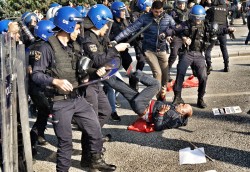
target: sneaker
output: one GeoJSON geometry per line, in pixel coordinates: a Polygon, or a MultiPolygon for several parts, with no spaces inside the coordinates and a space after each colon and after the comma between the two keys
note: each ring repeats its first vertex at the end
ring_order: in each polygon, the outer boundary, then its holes
{"type": "Polygon", "coordinates": [[[121,119],[118,115],[117,112],[113,112],[111,115],[112,120],[115,121],[121,121],[121,119]]]}

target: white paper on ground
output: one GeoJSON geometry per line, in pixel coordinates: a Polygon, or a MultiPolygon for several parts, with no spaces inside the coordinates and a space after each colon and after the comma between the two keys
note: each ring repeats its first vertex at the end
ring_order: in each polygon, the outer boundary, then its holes
{"type": "Polygon", "coordinates": [[[222,115],[231,114],[242,113],[242,111],[240,107],[241,106],[233,106],[231,107],[216,108],[212,108],[213,114],[216,115],[222,115]]]}
{"type": "Polygon", "coordinates": [[[204,149],[203,147],[192,150],[190,149],[192,148],[189,147],[179,150],[180,165],[185,164],[195,164],[206,163],[206,159],[204,149]]]}
{"type": "Polygon", "coordinates": [[[209,171],[204,171],[207,172],[218,172],[215,170],[207,170],[209,171]]]}

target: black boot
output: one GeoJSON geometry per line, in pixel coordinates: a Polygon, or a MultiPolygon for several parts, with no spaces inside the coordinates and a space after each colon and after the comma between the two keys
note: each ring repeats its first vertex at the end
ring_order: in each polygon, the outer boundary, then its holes
{"type": "Polygon", "coordinates": [[[211,65],[212,64],[207,64],[207,75],[209,75],[213,69],[211,65]]]}
{"type": "Polygon", "coordinates": [[[207,106],[203,99],[203,97],[199,97],[197,101],[197,107],[202,108],[206,108],[207,106]]]}
{"type": "Polygon", "coordinates": [[[121,121],[121,119],[118,115],[117,112],[112,112],[111,115],[112,120],[115,121],[121,121]]]}
{"type": "Polygon", "coordinates": [[[100,153],[95,153],[97,154],[92,154],[91,157],[90,171],[114,171],[116,170],[116,166],[111,164],[107,164],[103,159],[100,153]]]}
{"type": "Polygon", "coordinates": [[[171,103],[175,105],[183,103],[184,105],[184,102],[182,98],[181,97],[181,92],[175,91],[174,94],[175,95],[174,98],[173,102],[171,103]]]}
{"type": "Polygon", "coordinates": [[[86,154],[82,154],[81,158],[81,162],[80,163],[81,167],[85,168],[90,167],[91,162],[91,158],[90,153],[84,153],[86,154]]]}
{"type": "Polygon", "coordinates": [[[229,72],[230,71],[229,67],[229,63],[227,62],[225,62],[224,65],[224,72],[229,72]]]}

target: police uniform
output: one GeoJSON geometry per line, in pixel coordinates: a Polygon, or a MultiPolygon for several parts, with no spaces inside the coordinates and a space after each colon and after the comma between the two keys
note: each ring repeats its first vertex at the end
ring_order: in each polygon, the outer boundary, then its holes
{"type": "MultiPolygon", "coordinates": [[[[79,39],[79,40],[83,46],[84,53],[91,59],[93,63],[92,67],[96,69],[98,69],[103,66],[107,63],[114,58],[120,58],[120,54],[115,48],[111,48],[107,49],[108,44],[107,40],[103,37],[99,37],[91,31],[87,29],[84,33],[84,38],[79,39]]],[[[103,89],[103,83],[99,82],[94,84],[89,85],[86,89],[85,97],[87,101],[91,104],[95,111],[98,116],[101,127],[106,123],[110,116],[112,112],[112,110],[107,97],[103,89]]],[[[83,138],[87,136],[83,134],[82,137],[81,142],[83,150],[82,154],[81,165],[84,167],[88,166],[90,160],[89,157],[90,157],[89,152],[89,144],[87,140],[83,138]]],[[[94,80],[98,79],[95,77],[90,77],[89,81],[94,80]]]]}
{"type": "MultiPolygon", "coordinates": [[[[141,34],[136,40],[131,43],[134,47],[136,55],[137,63],[136,69],[143,70],[143,69],[145,65],[145,56],[143,52],[142,45],[142,41],[143,37],[141,34]]],[[[143,13],[137,12],[138,11],[134,11],[131,13],[130,22],[131,23],[132,23],[136,21],[143,13]]]]}
{"type": "MultiPolygon", "coordinates": [[[[224,2],[220,2],[224,0],[219,0],[218,3],[220,4],[216,4],[207,10],[206,21],[207,19],[209,23],[213,23],[214,22],[218,23],[219,27],[220,30],[225,29],[228,27],[227,19],[228,11],[228,10],[224,2]]],[[[228,72],[229,68],[229,58],[228,51],[226,46],[227,38],[226,34],[222,33],[223,34],[218,34],[218,38],[220,45],[220,47],[222,54],[224,62],[224,71],[227,72],[228,72]]],[[[211,51],[215,44],[215,41],[213,41],[209,47],[207,49],[205,53],[206,62],[208,67],[208,71],[211,66],[211,51]]]]}
{"type": "MultiPolygon", "coordinates": [[[[91,31],[87,30],[84,34],[84,38],[81,41],[82,46],[83,44],[84,53],[92,60],[93,64],[92,68],[98,69],[104,66],[111,60],[114,58],[120,58],[120,53],[114,48],[107,48],[108,44],[104,38],[105,37],[99,37],[91,31]]],[[[95,111],[98,115],[101,126],[103,126],[106,122],[111,114],[112,111],[108,100],[103,90],[103,84],[101,83],[95,83],[97,84],[92,84],[87,87],[85,97],[88,102],[92,105],[95,111]]],[[[95,78],[90,78],[90,81],[97,79],[95,78]]]]}
{"type": "MultiPolygon", "coordinates": [[[[169,68],[168,72],[169,78],[171,81],[170,76],[170,69],[171,69],[173,64],[176,60],[178,53],[180,49],[181,47],[182,49],[183,42],[181,38],[177,36],[175,36],[170,44],[171,52],[168,61],[169,68]]],[[[186,10],[182,10],[177,8],[172,11],[171,15],[175,21],[177,26],[178,27],[180,23],[184,22],[184,21],[188,20],[188,16],[189,10],[185,9],[186,10]]]]}
{"type": "MultiPolygon", "coordinates": [[[[109,36],[112,41],[115,37],[117,35],[122,31],[128,26],[128,24],[126,20],[121,19],[121,20],[119,23],[115,18],[111,29],[110,36],[109,36]]],[[[129,67],[132,61],[132,58],[128,51],[130,50],[128,49],[124,50],[126,51],[120,52],[120,53],[122,61],[122,65],[125,70],[127,70],[129,67]]],[[[137,82],[130,78],[129,81],[130,86],[136,89],[137,86],[137,82]]],[[[144,60],[140,58],[137,58],[138,63],[141,69],[139,70],[142,70],[144,66],[144,60]],[[139,63],[143,63],[143,65],[141,64],[139,63]]],[[[136,45],[137,49],[139,48],[136,45]]],[[[140,56],[135,56],[138,57],[140,56]]]]}
{"type": "MultiPolygon", "coordinates": [[[[96,153],[100,154],[102,149],[103,144],[102,139],[101,128],[97,116],[94,111],[92,107],[78,91],[76,90],[68,94],[51,88],[53,95],[52,99],[53,99],[52,113],[57,121],[58,122],[53,124],[56,135],[58,139],[57,164],[57,171],[68,171],[71,165],[72,143],[72,131],[71,122],[73,115],[79,127],[83,131],[88,135],[88,141],[90,144],[90,152],[94,154],[96,153]]],[[[40,60],[35,62],[32,77],[33,81],[37,84],[47,86],[52,86],[52,82],[54,78],[63,79],[67,79],[74,87],[78,85],[78,81],[76,69],[77,55],[77,50],[80,50],[79,45],[75,44],[73,45],[69,43],[66,47],[62,45],[56,37],[53,36],[49,38],[49,43],[44,43],[40,48],[41,56],[40,60]]]]}
{"type": "MultiPolygon", "coordinates": [[[[44,94],[44,93],[43,89],[33,82],[31,78],[29,80],[28,88],[28,92],[33,102],[37,108],[38,112],[36,121],[33,126],[30,133],[31,137],[31,144],[33,147],[38,139],[39,143],[40,144],[45,144],[46,142],[44,139],[44,132],[46,128],[48,116],[50,112],[50,107],[48,100],[44,94]]],[[[35,61],[39,61],[41,57],[41,53],[38,49],[46,42],[44,41],[38,41],[28,47],[29,57],[29,64],[33,69],[35,61]]]]}
{"type": "Polygon", "coordinates": [[[187,21],[182,23],[177,29],[176,27],[176,31],[177,35],[179,33],[181,37],[189,37],[192,41],[190,45],[186,50],[183,56],[179,61],[178,65],[177,66],[177,72],[176,81],[174,85],[174,88],[175,96],[181,97],[182,86],[184,81],[184,78],[186,74],[188,67],[192,65],[197,74],[197,77],[199,81],[198,92],[198,100],[203,98],[205,92],[207,80],[206,66],[205,62],[205,58],[202,54],[202,53],[205,49],[206,37],[204,24],[203,24],[196,26],[191,25],[191,21],[187,19],[187,21]]]}

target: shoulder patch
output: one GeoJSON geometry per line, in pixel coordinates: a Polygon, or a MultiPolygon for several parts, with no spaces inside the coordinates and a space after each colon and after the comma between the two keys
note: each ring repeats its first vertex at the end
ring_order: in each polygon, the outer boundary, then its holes
{"type": "Polygon", "coordinates": [[[35,51],[35,59],[36,61],[40,60],[41,56],[41,52],[37,51],[35,51]]]}
{"type": "Polygon", "coordinates": [[[88,46],[89,50],[92,52],[97,52],[97,46],[94,44],[92,44],[88,46]]]}

